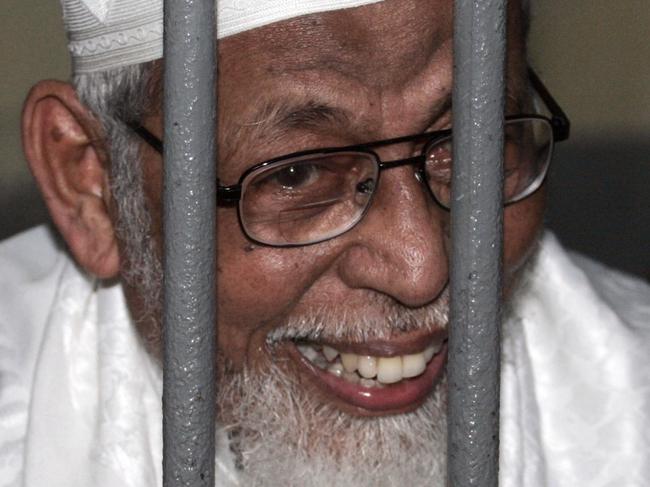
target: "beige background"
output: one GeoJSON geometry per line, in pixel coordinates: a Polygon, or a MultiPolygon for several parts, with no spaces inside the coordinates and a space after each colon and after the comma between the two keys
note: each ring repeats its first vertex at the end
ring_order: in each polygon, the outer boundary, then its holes
{"type": "Polygon", "coordinates": [[[30,181],[24,164],[20,147],[19,125],[22,102],[31,85],[40,79],[47,78],[68,79],[69,67],[65,45],[65,36],[60,18],[59,3],[55,0],[2,0],[2,16],[0,20],[0,64],[2,71],[0,82],[0,141],[2,149],[0,164],[0,195],[14,192],[15,185],[22,187],[30,181]]]}
{"type": "Polygon", "coordinates": [[[571,117],[575,137],[620,136],[624,134],[648,137],[650,128],[650,0],[532,0],[534,8],[530,47],[533,63],[567,112],[571,117]]]}
{"type": "MultiPolygon", "coordinates": [[[[553,179],[553,202],[549,214],[549,222],[569,245],[641,275],[650,275],[650,258],[647,251],[650,225],[650,157],[650,33],[650,0],[534,0],[530,47],[532,63],[572,120],[572,139],[560,149],[553,179]],[[603,216],[602,211],[614,211],[603,216]]],[[[0,237],[4,237],[45,219],[45,213],[33,187],[20,150],[19,128],[20,106],[31,84],[42,78],[67,79],[69,71],[58,1],[54,0],[4,0],[0,22],[0,63],[2,70],[0,97],[0,237]]]]}

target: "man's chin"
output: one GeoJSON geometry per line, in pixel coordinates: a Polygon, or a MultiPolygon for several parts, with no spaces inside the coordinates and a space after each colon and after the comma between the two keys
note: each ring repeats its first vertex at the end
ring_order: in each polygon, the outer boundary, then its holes
{"type": "Polygon", "coordinates": [[[391,485],[444,485],[446,450],[446,385],[443,376],[434,391],[422,400],[412,411],[374,417],[362,417],[342,411],[336,400],[328,400],[303,383],[300,378],[289,374],[274,365],[261,374],[245,372],[222,379],[219,399],[220,423],[231,439],[231,450],[236,454],[236,464],[240,466],[243,485],[302,485],[306,486],[337,485],[363,486],[391,485]]]}

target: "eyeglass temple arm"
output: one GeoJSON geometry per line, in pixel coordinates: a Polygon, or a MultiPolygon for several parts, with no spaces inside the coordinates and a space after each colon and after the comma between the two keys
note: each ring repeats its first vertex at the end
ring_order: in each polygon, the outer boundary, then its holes
{"type": "Polygon", "coordinates": [[[217,183],[217,206],[231,206],[239,202],[241,198],[241,185],[225,186],[220,185],[218,180],[217,183]]]}
{"type": "Polygon", "coordinates": [[[162,155],[164,150],[163,142],[158,138],[137,122],[131,122],[129,121],[124,123],[134,132],[140,137],[151,147],[157,152],[162,155]]]}
{"type": "MultiPolygon", "coordinates": [[[[137,122],[124,122],[128,127],[140,137],[157,152],[162,155],[164,150],[164,146],[162,141],[137,122]]],[[[231,205],[237,203],[241,196],[241,189],[240,185],[224,186],[217,184],[217,206],[231,205]]]]}
{"type": "Polygon", "coordinates": [[[570,134],[570,121],[562,109],[553,97],[535,72],[532,67],[528,66],[528,73],[529,79],[533,87],[538,93],[550,111],[552,116],[551,121],[553,129],[554,137],[556,141],[563,141],[568,139],[570,134]]]}

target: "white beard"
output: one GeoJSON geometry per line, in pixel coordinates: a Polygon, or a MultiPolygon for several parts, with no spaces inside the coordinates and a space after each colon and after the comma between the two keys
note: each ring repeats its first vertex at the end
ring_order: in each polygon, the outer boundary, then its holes
{"type": "Polygon", "coordinates": [[[366,418],[354,417],[318,400],[309,394],[294,380],[277,367],[273,367],[262,376],[245,373],[238,374],[221,386],[219,397],[219,408],[227,414],[219,421],[231,438],[231,448],[235,454],[242,485],[249,487],[260,486],[299,486],[303,487],[360,486],[446,486],[446,384],[443,380],[423,405],[414,412],[384,417],[366,418]]]}

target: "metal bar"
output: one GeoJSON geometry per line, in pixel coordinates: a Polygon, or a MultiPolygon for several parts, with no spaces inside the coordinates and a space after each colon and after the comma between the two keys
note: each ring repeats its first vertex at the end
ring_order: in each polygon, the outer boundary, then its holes
{"type": "Polygon", "coordinates": [[[503,133],[505,90],[505,64],[506,0],[456,0],[454,9],[454,35],[453,150],[454,157],[451,217],[452,260],[451,279],[451,322],[449,332],[448,470],[449,484],[453,487],[477,486],[484,487],[498,486],[500,317],[503,213],[502,195],[503,133]]]}
{"type": "Polygon", "coordinates": [[[214,486],[215,442],[215,348],[216,287],[215,280],[216,196],[215,99],[216,73],[214,0],[164,0],[164,198],[164,302],[163,325],[164,353],[163,409],[163,486],[214,486]]]}

